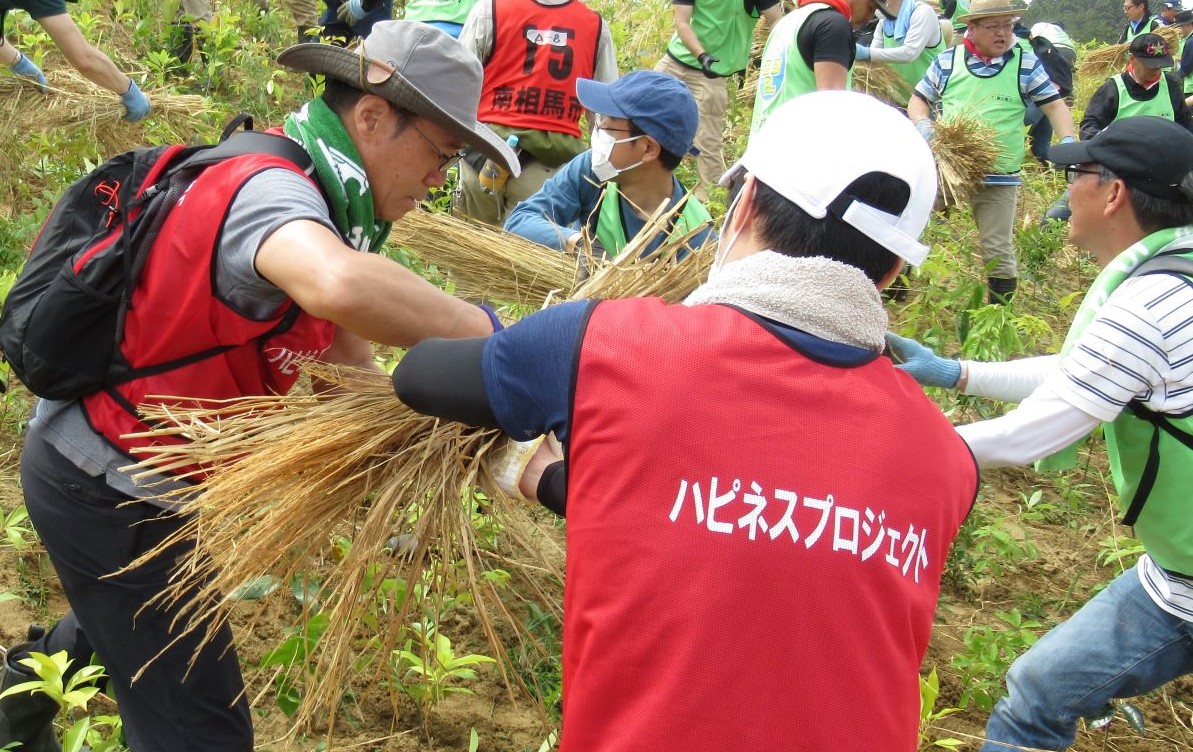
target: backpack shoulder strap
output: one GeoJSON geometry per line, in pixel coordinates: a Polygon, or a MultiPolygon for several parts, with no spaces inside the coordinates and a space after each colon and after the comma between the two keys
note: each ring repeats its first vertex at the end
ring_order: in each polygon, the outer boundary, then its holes
{"type": "Polygon", "coordinates": [[[313,161],[301,145],[285,136],[253,131],[238,131],[216,145],[198,152],[184,160],[171,170],[179,170],[212,165],[230,158],[252,154],[267,154],[290,161],[309,174],[313,168],[313,161]]]}

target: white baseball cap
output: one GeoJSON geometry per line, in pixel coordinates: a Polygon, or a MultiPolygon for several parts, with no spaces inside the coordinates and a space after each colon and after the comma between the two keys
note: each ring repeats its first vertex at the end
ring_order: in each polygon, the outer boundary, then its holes
{"type": "Polygon", "coordinates": [[[919,241],[933,207],[937,190],[935,159],[924,139],[904,114],[868,95],[849,91],[819,91],[798,96],[773,111],[759,131],[751,136],[743,157],[728,170],[720,181],[723,186],[746,171],[818,220],[831,211],[860,232],[915,266],[923,262],[929,249],[919,241]],[[843,191],[862,175],[878,172],[903,180],[911,188],[908,204],[898,216],[864,204],[843,191]]]}

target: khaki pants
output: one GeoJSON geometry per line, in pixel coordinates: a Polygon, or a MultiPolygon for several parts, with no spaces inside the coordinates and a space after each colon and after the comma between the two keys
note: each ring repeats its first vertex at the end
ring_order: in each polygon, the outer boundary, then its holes
{"type": "Polygon", "coordinates": [[[486,194],[480,185],[478,172],[465,161],[459,163],[459,186],[453,198],[452,207],[454,212],[478,221],[499,227],[517,203],[532,196],[559,168],[552,168],[532,159],[524,164],[520,176],[508,180],[502,193],[495,195],[486,194]]]}
{"type": "Polygon", "coordinates": [[[1018,278],[1017,265],[1013,244],[1013,234],[1016,210],[1018,185],[988,185],[980,188],[973,195],[970,202],[972,213],[979,233],[981,254],[989,277],[1008,279],[1018,278]]]}
{"type": "Polygon", "coordinates": [[[697,160],[699,183],[693,190],[697,200],[707,201],[709,187],[717,184],[726,169],[723,151],[723,134],[726,114],[728,107],[728,91],[725,78],[708,78],[702,72],[680,64],[667,54],[655,66],[656,71],[668,74],[684,82],[688,87],[696,101],[699,113],[699,122],[693,145],[700,151],[697,160]]]}
{"type": "MultiPolygon", "coordinates": [[[[320,26],[317,0],[280,0],[280,4],[287,7],[300,31],[306,28],[316,27],[320,26]]],[[[263,11],[269,12],[271,0],[255,0],[257,6],[263,11]]],[[[273,4],[278,4],[277,0],[274,0],[273,4]]]]}
{"type": "Polygon", "coordinates": [[[188,20],[203,21],[210,21],[212,17],[212,12],[210,0],[182,0],[182,13],[188,20]]]}

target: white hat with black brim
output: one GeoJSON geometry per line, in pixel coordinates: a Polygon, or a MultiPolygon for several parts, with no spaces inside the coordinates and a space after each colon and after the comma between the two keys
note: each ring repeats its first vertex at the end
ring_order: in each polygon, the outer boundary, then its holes
{"type": "Polygon", "coordinates": [[[483,69],[478,59],[455,39],[435,27],[415,21],[393,20],[375,24],[371,33],[353,50],[329,44],[307,43],[291,46],[278,56],[278,63],[297,70],[329,76],[371,94],[377,95],[414,114],[435,123],[507,169],[515,176],[521,174],[518,157],[502,138],[476,118],[483,77],[483,69]]]}

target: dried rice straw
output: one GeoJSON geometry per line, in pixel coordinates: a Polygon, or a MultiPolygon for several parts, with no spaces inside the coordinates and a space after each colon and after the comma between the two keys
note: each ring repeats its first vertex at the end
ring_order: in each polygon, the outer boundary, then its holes
{"type": "Polygon", "coordinates": [[[393,227],[389,241],[414,251],[423,262],[434,265],[456,284],[456,293],[464,297],[496,300],[537,307],[545,301],[574,297],[577,290],[587,290],[585,297],[627,297],[633,295],[660,296],[672,303],[683,299],[705,277],[708,265],[699,262],[678,264],[664,268],[654,266],[655,260],[673,261],[703,228],[669,239],[656,254],[640,258],[653,239],[667,232],[672,219],[681,212],[687,196],[668,210],[664,204],[651,214],[642,231],[628,242],[615,261],[583,253],[581,264],[573,257],[501,230],[455,218],[443,213],[411,212],[393,227]],[[594,290],[592,279],[608,269],[603,279],[604,290],[594,290]]]}
{"type": "Polygon", "coordinates": [[[855,64],[852,69],[852,88],[875,97],[896,107],[906,108],[912,93],[912,87],[893,69],[888,65],[864,61],[855,64]]]}
{"type": "Polygon", "coordinates": [[[413,211],[394,224],[388,243],[413,250],[424,263],[435,265],[454,282],[457,294],[463,297],[536,305],[551,296],[569,292],[578,281],[577,259],[513,234],[438,212],[413,211]]]}
{"type": "MultiPolygon", "coordinates": [[[[1084,50],[1077,74],[1083,79],[1100,82],[1125,70],[1130,44],[1122,43],[1091,50],[1084,50]]],[[[1163,37],[1168,43],[1171,49],[1179,49],[1181,38],[1180,27],[1173,25],[1159,27],[1153,32],[1163,37]]]]}
{"type": "MultiPolygon", "coordinates": [[[[307,685],[291,731],[299,731],[323,715],[332,729],[341,697],[354,676],[391,679],[390,657],[411,635],[411,622],[437,622],[453,595],[468,593],[508,687],[519,681],[495,625],[504,623],[523,644],[542,650],[507,603],[520,598],[539,602],[560,620],[561,550],[531,516],[532,508],[504,497],[487,471],[485,457],[501,441],[498,432],[445,423],[414,413],[394,397],[389,380],[379,374],[307,364],[311,377],[350,388],[338,393],[258,397],[216,403],[160,397],[161,405],[142,407],[147,419],[162,427],[144,435],[189,439],[188,443],[160,445],[144,449],[143,474],[169,470],[200,481],[188,496],[164,496],[190,514],[180,532],[131,566],[168,550],[179,539],[199,540],[196,551],[180,561],[170,586],[154,600],[181,608],[178,629],[210,637],[228,618],[237,586],[268,573],[290,582],[314,571],[322,574],[321,592],[327,593],[327,627],[307,669],[307,685]],[[500,522],[499,546],[481,545],[473,528],[474,488],[481,489],[487,512],[500,522]],[[380,555],[395,532],[409,534],[416,542],[409,558],[380,555]],[[352,542],[341,562],[329,562],[321,554],[338,535],[352,542]],[[518,587],[502,589],[494,569],[508,571],[518,587]]],[[[651,233],[667,226],[668,213],[660,209],[615,262],[594,261],[594,271],[574,296],[662,292],[673,300],[707,269],[712,248],[701,248],[679,261],[674,260],[690,237],[674,238],[646,260],[638,256],[651,233]]]]}
{"type": "MultiPolygon", "coordinates": [[[[25,80],[12,77],[0,78],[0,97],[4,98],[9,109],[8,133],[15,135],[38,131],[57,130],[88,133],[96,138],[101,153],[110,155],[141,145],[143,138],[143,130],[122,120],[125,110],[117,95],[92,83],[72,68],[46,70],[49,94],[41,94],[36,86],[25,80]]],[[[179,135],[176,140],[185,141],[193,134],[195,120],[213,111],[206,99],[196,95],[177,95],[166,89],[146,89],[152,108],[150,116],[157,124],[167,124],[179,135]]]]}
{"type": "Polygon", "coordinates": [[[964,204],[992,170],[999,152],[992,128],[970,116],[962,114],[937,122],[931,144],[936,160],[941,195],[948,204],[964,204]]]}

